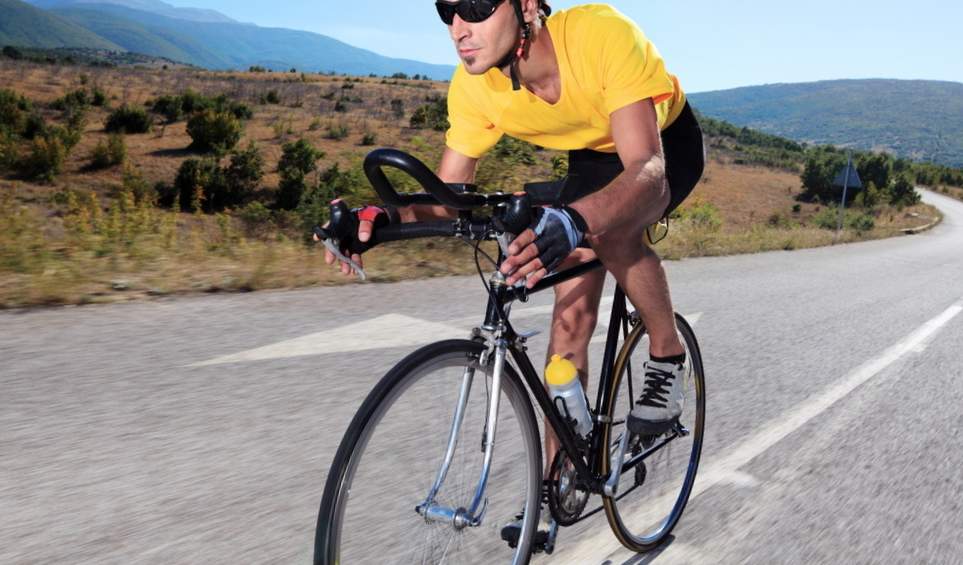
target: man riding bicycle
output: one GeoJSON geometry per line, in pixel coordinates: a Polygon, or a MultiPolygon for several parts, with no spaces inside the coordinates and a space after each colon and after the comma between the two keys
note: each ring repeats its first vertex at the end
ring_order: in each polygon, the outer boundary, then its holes
{"type": "MultiPolygon", "coordinates": [[[[436,9],[449,30],[461,61],[451,81],[448,97],[450,125],[438,175],[445,183],[472,183],[478,161],[504,134],[551,149],[570,151],[568,177],[550,194],[538,194],[536,199],[554,201],[556,206],[539,209],[530,228],[516,238],[501,269],[510,285],[523,280],[530,288],[550,272],[598,257],[624,290],[640,314],[650,335],[650,359],[645,368],[645,385],[630,414],[628,425],[633,432],[651,436],[665,432],[682,411],[682,377],[687,359],[676,329],[667,279],[659,257],[651,248],[646,230],[680,205],[697,183],[705,166],[702,133],[676,77],[668,73],[660,54],[635,24],[607,4],[582,5],[553,14],[545,0],[436,0],[436,9]],[[578,248],[586,242],[592,249],[578,248]]],[[[547,358],[556,353],[574,362],[587,388],[588,346],[594,331],[606,272],[594,271],[555,287],[555,303],[547,358]]],[[[394,210],[370,206],[358,210],[360,241],[369,241],[373,229],[391,222],[426,221],[456,217],[453,211],[439,206],[413,206],[394,210]]],[[[545,439],[546,464],[552,461],[559,443],[549,429],[545,439]]],[[[341,271],[350,275],[352,267],[342,262],[341,271]]],[[[327,251],[326,262],[333,264],[337,257],[327,251]]],[[[502,535],[511,538],[513,525],[502,535]]]]}

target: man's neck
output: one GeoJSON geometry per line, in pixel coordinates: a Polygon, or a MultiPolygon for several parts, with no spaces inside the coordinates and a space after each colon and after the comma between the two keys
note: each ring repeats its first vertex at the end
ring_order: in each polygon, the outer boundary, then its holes
{"type": "MultiPolygon", "coordinates": [[[[552,39],[547,28],[543,26],[533,30],[532,40],[526,53],[518,63],[519,78],[523,86],[534,93],[544,98],[543,93],[551,94],[560,84],[560,73],[557,57],[552,39]]],[[[510,68],[506,67],[500,70],[506,77],[510,77],[510,68]]]]}

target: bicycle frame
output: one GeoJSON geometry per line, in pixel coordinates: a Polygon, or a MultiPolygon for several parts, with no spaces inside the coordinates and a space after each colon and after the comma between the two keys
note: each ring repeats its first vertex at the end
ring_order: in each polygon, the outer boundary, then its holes
{"type": "MultiPolygon", "coordinates": [[[[600,260],[595,260],[545,277],[531,289],[526,290],[502,285],[492,289],[486,310],[485,322],[475,333],[488,332],[494,339],[488,354],[494,354],[492,387],[485,433],[485,450],[482,468],[474,496],[468,508],[449,508],[436,505],[435,498],[442,487],[449,470],[457,444],[457,439],[475,370],[466,367],[452,424],[445,456],[432,487],[424,501],[417,506],[417,512],[427,520],[451,524],[457,529],[479,526],[484,518],[484,496],[490,474],[494,448],[501,386],[504,364],[510,354],[525,383],[572,462],[578,474],[592,493],[606,494],[605,484],[609,477],[602,475],[602,433],[593,433],[587,452],[593,456],[589,462],[582,459],[586,449],[579,445],[585,442],[575,436],[570,425],[565,421],[542,384],[542,379],[526,353],[526,337],[517,334],[505,315],[506,307],[516,300],[526,301],[528,296],[602,267],[600,260]]],[[[608,413],[614,366],[618,347],[619,332],[625,328],[628,321],[624,290],[617,286],[611,312],[594,413],[600,415],[608,413]]],[[[609,423],[597,416],[594,429],[609,423]]],[[[506,257],[500,253],[499,263],[506,257]]],[[[488,359],[481,359],[481,364],[485,365],[488,359]]]]}

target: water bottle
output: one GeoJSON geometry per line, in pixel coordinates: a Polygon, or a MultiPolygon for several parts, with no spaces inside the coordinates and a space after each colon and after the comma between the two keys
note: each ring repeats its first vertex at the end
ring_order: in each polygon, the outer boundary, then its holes
{"type": "Polygon", "coordinates": [[[556,406],[562,415],[575,420],[575,432],[582,437],[587,437],[593,428],[593,424],[586,397],[583,392],[577,369],[572,362],[556,354],[551,357],[551,361],[545,369],[545,376],[550,395],[553,399],[556,406]]]}

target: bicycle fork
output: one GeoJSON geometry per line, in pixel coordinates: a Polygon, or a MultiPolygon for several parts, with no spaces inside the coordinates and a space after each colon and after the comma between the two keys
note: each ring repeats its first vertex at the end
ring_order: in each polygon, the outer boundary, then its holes
{"type": "MultiPolygon", "coordinates": [[[[435,499],[442,487],[449,471],[456,450],[475,371],[474,367],[466,367],[461,386],[458,402],[453,420],[445,455],[435,481],[426,499],[416,507],[416,511],[427,521],[450,524],[457,530],[481,525],[487,509],[487,500],[485,493],[490,474],[495,442],[502,381],[508,346],[504,339],[499,338],[493,345],[495,358],[493,366],[492,383],[486,420],[483,463],[475,493],[469,507],[450,508],[436,504],[435,499]]],[[[490,350],[483,355],[481,366],[484,366],[490,350]]]]}

